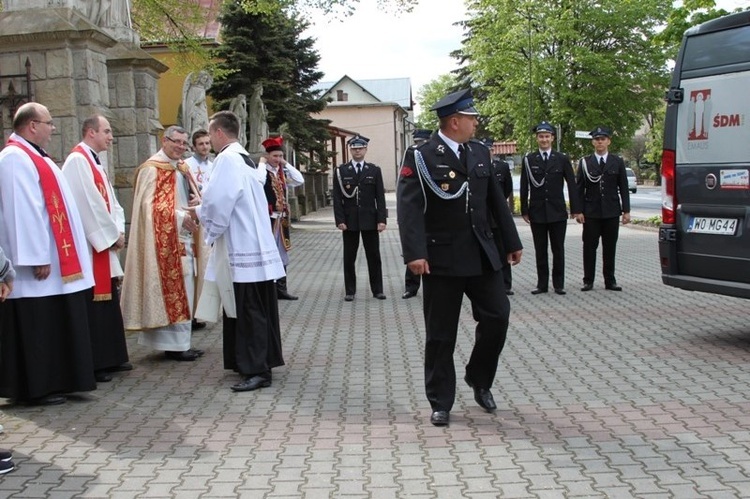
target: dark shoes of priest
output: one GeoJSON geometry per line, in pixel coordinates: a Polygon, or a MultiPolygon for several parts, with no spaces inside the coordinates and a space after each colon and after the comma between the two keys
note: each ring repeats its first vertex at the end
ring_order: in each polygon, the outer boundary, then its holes
{"type": "Polygon", "coordinates": [[[298,298],[300,297],[289,294],[287,291],[277,290],[277,299],[280,300],[289,300],[291,301],[296,300],[300,299],[298,298]]]}
{"type": "Polygon", "coordinates": [[[566,291],[562,288],[555,288],[554,291],[556,294],[561,295],[566,295],[566,291]]]}
{"type": "Polygon", "coordinates": [[[206,322],[202,322],[198,321],[194,318],[191,323],[191,329],[194,331],[204,329],[206,326],[206,322]]]}
{"type": "Polygon", "coordinates": [[[112,381],[113,377],[110,373],[105,370],[98,370],[94,372],[95,380],[98,382],[108,382],[112,381]]]}
{"type": "Polygon", "coordinates": [[[375,293],[374,292],[373,297],[380,300],[384,300],[386,299],[386,295],[385,294],[381,292],[382,293],[375,293]]]}
{"type": "Polygon", "coordinates": [[[271,387],[271,380],[270,375],[266,374],[264,375],[259,375],[247,376],[243,381],[230,387],[232,391],[237,392],[253,391],[254,390],[265,387],[271,387]]]}
{"type": "Polygon", "coordinates": [[[111,373],[114,372],[122,372],[129,371],[133,370],[133,365],[129,362],[125,362],[125,363],[112,367],[106,369],[106,371],[111,373]]]}
{"type": "Polygon", "coordinates": [[[182,352],[168,351],[165,352],[165,358],[170,360],[181,361],[194,361],[203,356],[205,352],[203,350],[195,349],[191,349],[182,352]]]}
{"type": "Polygon", "coordinates": [[[591,283],[584,283],[583,287],[581,287],[581,291],[585,292],[589,291],[593,289],[593,284],[591,283]]]}
{"type": "Polygon", "coordinates": [[[49,395],[43,397],[35,398],[24,401],[25,405],[34,406],[57,405],[64,404],[67,400],[65,396],[59,395],[49,395]]]}
{"type": "Polygon", "coordinates": [[[467,384],[473,389],[474,393],[474,397],[477,404],[488,412],[494,412],[497,407],[492,394],[489,389],[484,388],[480,388],[474,385],[474,384],[467,375],[464,379],[467,384]]]}
{"type": "Polygon", "coordinates": [[[605,287],[606,290],[617,291],[622,291],[622,287],[613,282],[613,283],[606,284],[605,287]]]}
{"type": "Polygon", "coordinates": [[[534,295],[540,294],[547,293],[549,289],[545,288],[536,288],[530,292],[534,295]]]}
{"type": "Polygon", "coordinates": [[[450,421],[449,411],[440,410],[436,410],[431,414],[430,421],[434,426],[448,426],[450,421]]]}
{"type": "Polygon", "coordinates": [[[402,299],[408,299],[416,296],[418,292],[414,291],[408,290],[402,294],[402,299]]]}

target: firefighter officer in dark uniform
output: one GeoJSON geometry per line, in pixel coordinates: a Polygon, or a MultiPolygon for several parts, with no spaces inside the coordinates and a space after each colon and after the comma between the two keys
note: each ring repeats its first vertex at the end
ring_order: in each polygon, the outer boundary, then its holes
{"type": "Polygon", "coordinates": [[[593,288],[596,266],[596,254],[600,238],[602,243],[602,254],[604,283],[607,290],[621,291],[622,287],[618,285],[615,276],[615,268],[616,246],[619,232],[620,216],[622,216],[622,224],[630,223],[630,205],[628,183],[624,161],[620,156],[609,153],[608,149],[611,142],[611,130],[605,127],[598,127],[591,131],[594,153],[581,159],[576,176],[576,180],[583,210],[583,218],[579,221],[583,224],[583,264],[584,274],[582,291],[589,291],[593,288]]]}
{"type": "Polygon", "coordinates": [[[553,150],[552,145],[555,135],[555,130],[548,122],[543,121],[532,130],[536,135],[538,150],[527,154],[523,158],[520,184],[521,212],[523,219],[530,224],[535,251],[537,274],[537,287],[530,293],[535,294],[547,293],[550,275],[548,253],[548,245],[553,254],[552,282],[555,293],[561,295],[567,294],[564,288],[564,269],[565,265],[564,248],[568,214],[564,193],[564,183],[567,184],[571,216],[578,220],[581,216],[580,200],[577,193],[574,173],[570,159],[566,154],[553,150]]]}
{"type": "Polygon", "coordinates": [[[356,277],[355,266],[360,237],[364,247],[368,269],[370,288],[374,298],[386,300],[383,290],[382,265],[379,244],[379,235],[386,227],[387,213],[382,173],[379,167],[365,160],[369,139],[358,135],[347,141],[352,160],[337,167],[333,181],[333,206],[336,227],[342,231],[345,290],[345,301],[353,301],[356,293],[356,277]]]}
{"type": "MultiPolygon", "coordinates": [[[[487,146],[490,151],[495,174],[497,179],[500,184],[503,194],[508,203],[509,209],[512,214],[514,207],[514,189],[512,175],[509,164],[493,154],[494,139],[486,138],[481,141],[487,146]]],[[[507,259],[503,259],[503,266],[502,270],[506,293],[513,296],[512,285],[512,267],[507,259]]],[[[502,238],[499,231],[495,231],[494,236],[501,256],[505,254],[502,245],[502,238]]],[[[493,220],[493,229],[496,227],[493,220]]]]}
{"type": "MultiPolygon", "coordinates": [[[[421,277],[413,273],[407,265],[405,272],[405,277],[404,282],[405,286],[405,290],[401,297],[404,299],[408,299],[417,295],[421,282],[421,277]]],[[[431,135],[431,131],[427,129],[416,129],[412,132],[414,143],[411,147],[416,147],[429,139],[431,135]]]]}
{"type": "Polygon", "coordinates": [[[446,96],[431,108],[437,113],[441,127],[427,142],[407,150],[397,185],[397,212],[404,261],[414,273],[423,276],[423,303],[426,333],[425,352],[425,380],[426,394],[432,410],[430,422],[438,427],[448,425],[456,391],[456,374],[453,357],[463,296],[469,296],[476,319],[475,343],[463,378],[473,390],[476,402],[489,413],[497,408],[491,390],[508,327],[510,304],[505,291],[501,270],[503,257],[515,264],[521,261],[522,247],[513,219],[493,170],[488,149],[480,141],[472,140],[478,121],[470,90],[462,90],[446,96]],[[495,220],[507,254],[501,256],[494,240],[490,217],[495,220]]]}

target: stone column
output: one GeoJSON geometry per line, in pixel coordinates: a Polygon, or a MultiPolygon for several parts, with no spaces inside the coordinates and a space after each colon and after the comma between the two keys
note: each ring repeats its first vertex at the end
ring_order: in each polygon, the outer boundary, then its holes
{"type": "MultiPolygon", "coordinates": [[[[80,141],[80,124],[84,118],[96,112],[106,113],[109,102],[106,51],[117,42],[91,23],[78,12],[69,8],[51,8],[43,10],[37,9],[14,10],[0,13],[0,75],[24,73],[27,58],[31,65],[31,99],[48,107],[57,127],[48,149],[49,154],[59,163],[63,161],[73,146],[80,141]]],[[[12,114],[5,105],[1,111],[3,131],[6,137],[11,131],[12,114]]],[[[0,82],[0,93],[4,94],[10,81],[3,78],[0,82]]],[[[19,82],[14,81],[14,87],[20,91],[19,82]]]]}

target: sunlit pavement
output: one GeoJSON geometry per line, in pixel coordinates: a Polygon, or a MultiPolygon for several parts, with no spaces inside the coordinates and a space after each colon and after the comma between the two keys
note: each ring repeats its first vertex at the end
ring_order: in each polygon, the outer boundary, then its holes
{"type": "MultiPolygon", "coordinates": [[[[567,295],[530,295],[537,282],[529,227],[516,218],[526,249],[523,263],[514,269],[511,327],[493,391],[499,409],[488,415],[474,403],[472,391],[460,381],[449,428],[432,427],[423,388],[423,327],[421,296],[403,301],[403,271],[395,217],[395,197],[389,193],[390,223],[381,240],[387,301],[375,300],[369,291],[363,248],[358,261],[359,283],[355,302],[344,302],[341,241],[328,207],[294,224],[288,286],[301,300],[279,302],[286,367],[275,369],[272,387],[236,394],[228,388],[239,376],[222,368],[221,325],[194,333],[194,346],[207,351],[197,362],[168,362],[158,353],[137,345],[135,334],[128,339],[134,369],[59,407],[0,406],[0,447],[12,449],[18,470],[0,477],[0,497],[47,498],[85,497],[454,498],[599,497],[718,498],[750,497],[750,330],[747,301],[675,290],[661,284],[655,231],[623,227],[618,246],[617,277],[623,292],[605,291],[599,274],[593,292],[581,293],[581,227],[570,221],[567,236],[567,295]]],[[[474,338],[470,307],[465,302],[455,357],[460,380],[474,338]]]]}

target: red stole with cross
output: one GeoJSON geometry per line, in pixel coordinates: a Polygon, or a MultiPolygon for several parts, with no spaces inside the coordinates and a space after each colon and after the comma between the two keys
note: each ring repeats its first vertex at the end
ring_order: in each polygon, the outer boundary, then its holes
{"type": "MultiPolygon", "coordinates": [[[[92,248],[93,256],[93,267],[95,284],[94,287],[94,301],[107,301],[112,299],[111,283],[111,273],[109,248],[99,252],[92,248]]],[[[107,210],[111,213],[111,207],[105,182],[101,174],[90,157],[90,156],[80,144],[73,148],[71,152],[76,152],[84,156],[89,164],[93,174],[94,184],[106,203],[107,210]]]]}
{"type": "Polygon", "coordinates": [[[6,147],[13,146],[20,148],[29,156],[36,168],[40,179],[40,183],[54,238],[59,259],[62,282],[67,283],[83,278],[83,274],[68,217],[68,212],[58,181],[51,167],[44,158],[34,153],[24,144],[11,138],[6,142],[6,147]]]}

